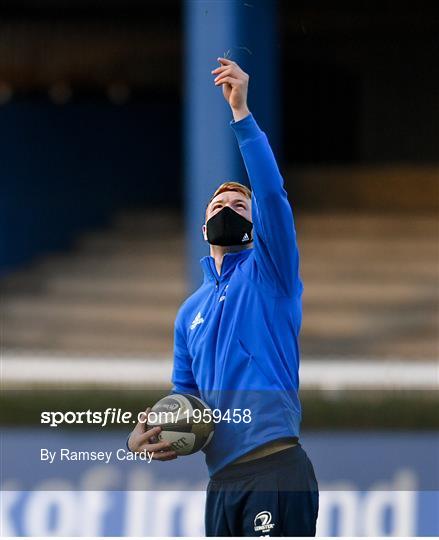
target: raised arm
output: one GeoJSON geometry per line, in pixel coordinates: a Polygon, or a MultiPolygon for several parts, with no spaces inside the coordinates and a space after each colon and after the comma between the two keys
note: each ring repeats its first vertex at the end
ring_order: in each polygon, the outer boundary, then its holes
{"type": "Polygon", "coordinates": [[[301,292],[302,285],[299,276],[299,257],[292,211],[284,187],[284,183],[265,133],[261,131],[247,106],[248,75],[235,63],[227,59],[219,58],[221,66],[211,73],[216,74],[215,84],[223,86],[223,93],[231,108],[234,120],[231,124],[235,132],[246,168],[252,189],[252,211],[255,258],[260,279],[277,294],[291,296],[301,292]]]}

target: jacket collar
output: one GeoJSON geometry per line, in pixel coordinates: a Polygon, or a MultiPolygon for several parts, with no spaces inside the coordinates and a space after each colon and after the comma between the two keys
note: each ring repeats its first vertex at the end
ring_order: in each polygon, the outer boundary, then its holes
{"type": "Polygon", "coordinates": [[[224,256],[221,269],[221,273],[219,276],[216,269],[214,257],[210,256],[205,256],[200,261],[204,274],[204,281],[212,281],[221,282],[229,279],[239,262],[247,258],[253,250],[253,247],[236,252],[226,253],[224,256]]]}

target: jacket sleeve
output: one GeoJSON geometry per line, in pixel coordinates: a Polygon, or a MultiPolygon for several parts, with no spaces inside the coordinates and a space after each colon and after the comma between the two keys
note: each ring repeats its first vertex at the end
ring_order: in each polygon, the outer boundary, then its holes
{"type": "Polygon", "coordinates": [[[237,122],[232,121],[231,125],[236,135],[252,189],[252,214],[255,261],[258,273],[258,279],[262,280],[269,289],[275,289],[276,294],[288,296],[292,296],[301,290],[302,286],[299,275],[299,257],[292,211],[284,187],[284,183],[268,140],[265,134],[258,126],[252,114],[237,122]]]}
{"type": "Polygon", "coordinates": [[[193,363],[187,348],[186,337],[184,329],[181,323],[181,318],[177,316],[174,327],[174,357],[172,377],[172,383],[173,385],[171,393],[188,393],[199,397],[199,391],[193,375],[191,364],[193,363]]]}

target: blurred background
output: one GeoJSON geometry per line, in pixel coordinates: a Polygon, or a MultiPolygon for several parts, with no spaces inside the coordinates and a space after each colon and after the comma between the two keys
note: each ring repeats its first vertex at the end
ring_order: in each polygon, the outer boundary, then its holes
{"type": "MultiPolygon", "coordinates": [[[[228,179],[247,182],[229,123],[232,115],[210,75],[218,56],[228,55],[250,73],[249,106],[275,149],[295,216],[305,290],[301,339],[302,365],[303,438],[329,492],[322,499],[320,534],[439,534],[437,486],[421,489],[418,475],[439,475],[438,457],[430,459],[427,473],[397,457],[400,447],[424,440],[411,457],[418,465],[438,445],[439,253],[439,10],[428,3],[371,2],[354,5],[350,2],[229,1],[51,0],[2,0],[0,8],[0,247],[2,402],[3,437],[13,437],[16,445],[32,430],[37,439],[40,405],[47,410],[80,410],[118,406],[140,410],[168,390],[172,364],[173,322],[179,305],[200,282],[199,258],[209,252],[200,233],[206,201],[217,185],[228,179]],[[334,487],[340,479],[322,447],[330,440],[347,446],[364,439],[364,452],[379,451],[383,439],[396,461],[372,481],[388,483],[389,491],[397,492],[397,475],[409,471],[415,480],[399,489],[412,493],[410,500],[387,498],[382,507],[343,495],[334,487]],[[363,525],[357,514],[370,516],[363,525]]],[[[10,534],[91,534],[70,517],[67,525],[52,519],[30,520],[29,504],[45,512],[60,502],[52,499],[41,509],[33,491],[10,503],[6,531],[10,534]]],[[[93,534],[198,534],[198,529],[178,527],[170,515],[165,529],[140,523],[137,529],[124,528],[124,515],[111,527],[90,518],[93,534]]],[[[202,509],[181,496],[172,508],[187,514],[202,534],[202,509]]]]}

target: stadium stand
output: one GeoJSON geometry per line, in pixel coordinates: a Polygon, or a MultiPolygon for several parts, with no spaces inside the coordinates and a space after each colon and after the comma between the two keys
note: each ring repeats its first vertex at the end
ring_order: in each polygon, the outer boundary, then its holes
{"type": "MultiPolygon", "coordinates": [[[[73,252],[47,256],[29,267],[6,277],[1,284],[3,300],[3,351],[40,352],[74,355],[98,355],[150,357],[172,356],[173,317],[186,294],[183,235],[176,237],[174,232],[183,230],[179,215],[171,211],[159,211],[155,213],[129,212],[119,215],[110,229],[85,234],[78,242],[73,252]]],[[[438,310],[437,287],[438,269],[437,218],[430,214],[421,215],[356,213],[336,213],[316,214],[295,212],[301,256],[301,272],[305,284],[303,321],[301,344],[304,356],[327,358],[355,357],[428,360],[438,358],[438,310]]]]}

